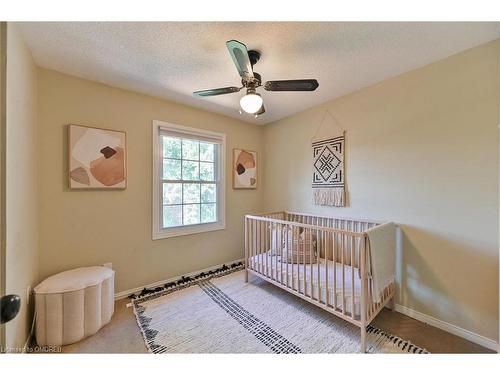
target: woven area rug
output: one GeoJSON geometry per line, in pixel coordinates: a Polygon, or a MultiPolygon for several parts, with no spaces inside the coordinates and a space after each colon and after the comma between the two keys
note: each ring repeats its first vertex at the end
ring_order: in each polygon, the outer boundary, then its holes
{"type": "MultiPolygon", "coordinates": [[[[360,333],[358,328],[299,298],[279,288],[256,277],[251,277],[249,283],[244,283],[244,271],[237,271],[218,278],[212,278],[178,290],[165,292],[136,299],[132,303],[139,327],[149,351],[153,353],[355,353],[360,351],[360,333]]],[[[368,330],[368,352],[377,353],[426,353],[426,351],[402,339],[370,326],[368,330]]]]}

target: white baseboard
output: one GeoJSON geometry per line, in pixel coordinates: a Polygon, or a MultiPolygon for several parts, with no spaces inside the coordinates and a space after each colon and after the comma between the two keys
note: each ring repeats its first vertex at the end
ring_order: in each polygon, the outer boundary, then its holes
{"type": "Polygon", "coordinates": [[[487,348],[498,352],[499,348],[499,344],[495,341],[491,339],[446,322],[399,304],[396,304],[396,311],[415,319],[465,339],[487,348]]]}
{"type": "Polygon", "coordinates": [[[220,268],[223,264],[230,265],[236,263],[243,262],[244,258],[239,259],[230,261],[220,264],[208,267],[204,269],[198,270],[188,273],[152,283],[116,293],[115,292],[114,299],[117,300],[122,299],[132,294],[139,292],[145,288],[149,289],[150,288],[154,288],[160,286],[162,286],[167,283],[177,280],[183,276],[193,276],[202,272],[206,272],[215,269],[220,268]]]}

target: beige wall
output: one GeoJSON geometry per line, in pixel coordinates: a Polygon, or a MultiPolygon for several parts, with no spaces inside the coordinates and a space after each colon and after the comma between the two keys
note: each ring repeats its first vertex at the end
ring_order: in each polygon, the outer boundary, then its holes
{"type": "Polygon", "coordinates": [[[39,68],[39,185],[40,191],[39,220],[41,256],[40,263],[41,278],[74,267],[112,262],[116,273],[116,293],[121,291],[243,257],[243,214],[261,211],[262,189],[233,191],[230,172],[232,148],[238,147],[261,151],[263,131],[260,127],[204,111],[39,68]],[[227,137],[226,230],[153,241],[151,237],[152,157],[152,120],[158,120],[225,133],[227,137]],[[67,180],[66,125],[72,123],[127,131],[128,161],[128,181],[126,191],[69,191],[67,180]]]}
{"type": "MultiPolygon", "coordinates": [[[[6,41],[7,37],[6,34],[7,26],[6,22],[0,22],[0,296],[6,295],[5,288],[6,276],[5,272],[6,268],[5,229],[5,200],[6,158],[6,142],[5,138],[6,128],[6,118],[5,114],[6,110],[6,55],[7,45],[6,41]]],[[[5,342],[5,330],[4,325],[0,325],[0,353],[4,352],[5,342]]]]}
{"type": "Polygon", "coordinates": [[[29,332],[31,320],[30,307],[27,303],[26,292],[28,286],[33,286],[38,277],[37,170],[37,71],[30,53],[16,26],[9,23],[7,30],[7,79],[6,98],[7,102],[6,123],[6,290],[9,294],[14,293],[19,295],[22,300],[21,310],[17,318],[6,325],[6,346],[20,348],[24,346],[29,332]]]}
{"type": "MultiPolygon", "coordinates": [[[[400,282],[397,303],[495,340],[498,335],[498,176],[499,72],[500,39],[319,106],[265,127],[264,173],[265,207],[270,211],[285,209],[337,216],[393,220],[400,225],[403,233],[398,275],[400,282]],[[341,127],[346,129],[346,170],[349,205],[345,208],[316,207],[312,203],[310,141],[327,109],[334,115],[341,127]]],[[[333,121],[329,120],[328,124],[334,129],[333,121]]]]}

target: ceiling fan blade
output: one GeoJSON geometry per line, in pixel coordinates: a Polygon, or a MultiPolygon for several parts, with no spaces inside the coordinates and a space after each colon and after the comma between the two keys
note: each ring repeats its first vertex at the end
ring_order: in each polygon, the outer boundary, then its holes
{"type": "Polygon", "coordinates": [[[271,81],[267,81],[264,86],[265,90],[270,91],[314,91],[320,85],[316,79],[301,79],[299,80],[289,80],[271,81]]]}
{"type": "Polygon", "coordinates": [[[221,88],[202,90],[193,92],[193,95],[203,97],[210,96],[214,96],[226,94],[233,93],[240,91],[241,88],[237,87],[223,87],[225,88],[221,88]]]}
{"type": "Polygon", "coordinates": [[[265,108],[263,103],[262,106],[255,114],[254,113],[255,117],[262,115],[264,112],[265,114],[265,108]]]}
{"type": "Polygon", "coordinates": [[[254,78],[252,66],[248,53],[246,46],[242,43],[236,40],[231,40],[226,42],[227,47],[240,76],[245,79],[250,79],[254,78]]]}

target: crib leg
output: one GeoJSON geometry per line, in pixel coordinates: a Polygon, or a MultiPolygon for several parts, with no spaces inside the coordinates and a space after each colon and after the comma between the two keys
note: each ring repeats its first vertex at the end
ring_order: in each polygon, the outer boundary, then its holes
{"type": "Polygon", "coordinates": [[[396,305],[395,300],[395,296],[393,296],[389,302],[389,306],[392,312],[395,312],[395,307],[396,305]]]}
{"type": "Polygon", "coordinates": [[[366,327],[362,326],[364,327],[361,327],[361,353],[366,353],[366,327]]]}
{"type": "Polygon", "coordinates": [[[245,283],[248,283],[249,275],[249,273],[247,269],[245,269],[245,283]]]}

